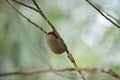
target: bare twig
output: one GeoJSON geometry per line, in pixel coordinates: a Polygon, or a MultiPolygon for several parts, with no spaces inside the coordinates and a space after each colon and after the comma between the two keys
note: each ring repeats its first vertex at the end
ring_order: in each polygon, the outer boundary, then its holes
{"type": "Polygon", "coordinates": [[[102,13],[104,13],[109,17],[116,21],[118,23],[119,22],[118,19],[117,19],[105,11],[104,10],[100,10],[104,12],[102,13]]]}
{"type": "Polygon", "coordinates": [[[104,17],[114,25],[120,29],[120,26],[113,21],[109,18],[100,10],[99,11],[99,7],[98,9],[93,3],[88,0],[84,0],[87,2],[95,9],[104,17]]]}
{"type": "Polygon", "coordinates": [[[120,75],[119,75],[111,69],[100,69],[100,72],[103,72],[110,75],[110,76],[114,76],[113,77],[120,80],[120,75]]]}
{"type": "Polygon", "coordinates": [[[75,68],[78,72],[83,80],[87,80],[86,79],[81,70],[82,69],[79,69],[77,64],[71,53],[67,50],[69,49],[66,50],[68,57],[75,67],[75,68]]]}
{"type": "Polygon", "coordinates": [[[33,7],[20,2],[16,0],[11,0],[14,2],[24,6],[33,10],[37,12],[39,12],[39,14],[43,17],[53,30],[53,31],[57,31],[56,30],[55,28],[45,15],[42,10],[38,5],[35,0],[33,0],[33,2],[37,8],[37,9],[33,7]]]}
{"type": "MultiPolygon", "coordinates": [[[[0,73],[0,76],[6,76],[19,75],[28,75],[40,73],[53,72],[59,72],[72,71],[76,71],[76,68],[62,68],[60,69],[50,69],[38,70],[24,71],[11,72],[5,73],[0,73]]],[[[78,68],[79,71],[79,69],[83,71],[89,72],[93,73],[92,72],[96,73],[94,72],[100,72],[105,73],[117,79],[120,79],[120,75],[119,75],[112,70],[111,69],[107,69],[101,68],[102,69],[94,68],[78,68]]]]}
{"type": "Polygon", "coordinates": [[[25,4],[16,0],[10,0],[18,4],[22,5],[31,9],[37,12],[39,11],[35,8],[31,6],[25,4]]]}
{"type": "Polygon", "coordinates": [[[10,4],[8,0],[5,1],[13,8],[23,17],[29,22],[34,25],[34,26],[38,28],[43,32],[46,34],[48,33],[41,27],[35,23],[25,16],[12,5],[10,4]]]}
{"type": "Polygon", "coordinates": [[[39,13],[46,21],[51,27],[53,30],[54,31],[56,31],[55,27],[53,25],[45,15],[42,10],[36,2],[35,0],[32,0],[36,7],[39,11],[39,13]]]}

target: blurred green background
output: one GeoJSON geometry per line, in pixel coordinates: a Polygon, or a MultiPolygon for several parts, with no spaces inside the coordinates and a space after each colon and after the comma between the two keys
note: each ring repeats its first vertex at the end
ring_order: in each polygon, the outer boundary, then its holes
{"type": "MultiPolygon", "coordinates": [[[[37,2],[45,13],[49,19],[56,27],[56,28],[61,35],[62,37],[65,41],[70,51],[73,55],[77,63],[80,67],[85,67],[106,68],[110,68],[114,70],[116,72],[120,74],[120,29],[117,28],[103,17],[94,9],[87,3],[83,0],[37,0],[37,2]]],[[[0,73],[4,72],[25,71],[29,71],[35,69],[41,69],[58,68],[73,67],[72,63],[68,59],[66,54],[57,55],[52,52],[48,47],[46,43],[45,36],[45,34],[24,19],[3,0],[0,0],[0,73]]],[[[23,75],[12,76],[0,77],[0,80],[80,80],[79,76],[77,72],[68,72],[58,73],[50,72],[48,73],[28,75],[22,76],[23,75]]],[[[111,0],[113,1],[107,0],[92,0],[92,2],[108,13],[115,17],[120,23],[120,1],[118,0],[111,0]]],[[[17,5],[13,3],[16,8],[21,11],[21,12],[46,30],[51,31],[50,27],[47,24],[41,17],[39,14],[29,9],[19,5],[17,5]]],[[[87,75],[88,80],[114,80],[116,79],[112,77],[102,73],[92,73],[85,72],[86,77],[87,75]]],[[[28,4],[34,6],[31,0],[18,0],[28,4]]]]}

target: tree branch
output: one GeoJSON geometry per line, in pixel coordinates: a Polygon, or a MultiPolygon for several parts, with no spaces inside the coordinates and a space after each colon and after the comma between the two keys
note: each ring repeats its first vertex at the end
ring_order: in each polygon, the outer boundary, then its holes
{"type": "Polygon", "coordinates": [[[84,0],[89,4],[95,9],[105,18],[114,25],[118,28],[120,29],[120,26],[113,21],[109,18],[98,8],[91,2],[88,0],[84,0]]]}
{"type": "Polygon", "coordinates": [[[41,8],[39,7],[35,0],[32,0],[36,7],[36,8],[33,7],[25,4],[27,5],[16,0],[10,0],[18,4],[22,5],[22,6],[25,6],[25,7],[29,8],[39,13],[43,17],[45,21],[46,20],[46,21],[50,26],[53,29],[53,31],[56,31],[55,27],[53,26],[53,24],[49,21],[49,19],[46,17],[41,8]],[[37,8],[37,9],[36,9],[37,8]]]}
{"type": "Polygon", "coordinates": [[[39,14],[45,19],[43,20],[47,20],[46,21],[50,26],[53,30],[54,31],[56,32],[56,30],[52,23],[51,23],[44,13],[35,0],[32,0],[34,4],[38,10],[39,14]]]}
{"type": "MultiPolygon", "coordinates": [[[[76,71],[76,68],[62,68],[60,69],[50,69],[38,70],[24,71],[11,72],[5,73],[0,73],[0,77],[5,76],[19,75],[28,75],[41,73],[52,72],[61,72],[72,71],[76,71]]],[[[94,73],[96,72],[97,74],[99,72],[107,74],[117,79],[120,79],[120,75],[117,74],[117,73],[110,69],[106,69],[102,68],[101,69],[95,68],[78,68],[78,70],[89,72],[94,73]]]]}
{"type": "Polygon", "coordinates": [[[78,66],[75,60],[72,55],[68,50],[69,49],[66,50],[68,57],[75,67],[75,68],[78,72],[83,80],[87,80],[86,79],[81,70],[78,66]]]}
{"type": "Polygon", "coordinates": [[[35,23],[31,20],[25,16],[19,11],[11,4],[10,4],[8,0],[5,1],[8,3],[16,12],[17,10],[17,14],[18,13],[29,22],[34,25],[34,26],[38,28],[43,32],[46,34],[48,33],[40,26],[35,23]]]}

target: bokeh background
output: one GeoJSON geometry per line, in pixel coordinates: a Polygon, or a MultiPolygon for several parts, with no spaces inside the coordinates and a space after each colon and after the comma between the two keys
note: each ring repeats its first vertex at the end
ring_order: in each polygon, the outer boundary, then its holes
{"type": "MultiPolygon", "coordinates": [[[[37,0],[37,2],[45,13],[51,22],[53,23],[60,34],[65,41],[70,51],[73,55],[77,63],[80,67],[110,68],[112,69],[119,74],[120,74],[120,29],[117,28],[103,17],[84,0],[37,0]]],[[[21,71],[28,71],[36,69],[39,69],[44,70],[42,69],[56,68],[54,69],[60,68],[73,67],[72,63],[68,59],[66,54],[57,55],[52,52],[48,47],[46,43],[45,34],[24,19],[3,0],[0,0],[0,73],[8,72],[21,71]]],[[[78,73],[74,71],[75,72],[68,72],[58,73],[52,72],[39,74],[27,75],[8,76],[4,77],[0,77],[0,80],[80,80],[79,75],[78,73]]],[[[91,0],[96,6],[110,14],[118,20],[118,24],[120,21],[120,0],[91,0]]],[[[13,3],[14,6],[33,21],[44,28],[47,31],[51,31],[51,29],[47,23],[42,18],[39,14],[29,9],[19,5],[13,3]]],[[[114,80],[116,79],[103,73],[93,73],[85,72],[84,74],[87,76],[88,80],[114,80]]],[[[29,5],[34,6],[31,0],[19,0],[29,5]]]]}

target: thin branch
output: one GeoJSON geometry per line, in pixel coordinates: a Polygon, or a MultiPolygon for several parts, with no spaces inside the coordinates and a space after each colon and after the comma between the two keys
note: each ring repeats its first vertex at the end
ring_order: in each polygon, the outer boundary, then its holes
{"type": "Polygon", "coordinates": [[[72,55],[68,50],[69,49],[66,50],[68,57],[75,67],[75,68],[78,72],[83,80],[87,80],[86,79],[81,70],[81,68],[80,70],[75,60],[72,55]]]}
{"type": "Polygon", "coordinates": [[[93,3],[88,0],[84,0],[87,2],[95,9],[104,17],[114,25],[118,28],[120,29],[120,26],[113,21],[109,18],[100,10],[98,10],[100,9],[96,7],[93,3]]]}
{"type": "MultiPolygon", "coordinates": [[[[0,73],[0,76],[6,76],[19,75],[28,75],[40,73],[53,72],[61,72],[72,71],[76,71],[76,68],[62,68],[60,69],[52,69],[38,70],[24,71],[12,72],[4,73],[0,73]]],[[[77,68],[80,70],[93,73],[98,72],[96,73],[100,72],[105,73],[117,79],[120,79],[120,75],[117,74],[117,73],[110,69],[106,69],[102,68],[101,69],[95,68],[77,68]]]]}
{"type": "Polygon", "coordinates": [[[53,25],[45,15],[41,8],[39,6],[36,2],[35,0],[32,0],[36,7],[39,11],[39,14],[45,19],[43,20],[47,20],[45,21],[50,25],[54,32],[55,31],[56,31],[55,27],[53,25]]]}
{"type": "Polygon", "coordinates": [[[57,31],[56,30],[55,28],[45,15],[42,10],[38,5],[35,0],[33,0],[33,2],[37,8],[37,9],[33,7],[20,2],[16,0],[11,0],[16,3],[24,6],[33,10],[37,12],[39,12],[39,14],[43,17],[53,30],[53,31],[57,31]]]}
{"type": "Polygon", "coordinates": [[[118,19],[117,19],[108,13],[106,11],[102,10],[107,16],[113,19],[118,23],[119,22],[118,19]]]}
{"type": "Polygon", "coordinates": [[[35,8],[33,7],[20,2],[16,0],[10,0],[16,3],[24,6],[33,10],[37,12],[40,12],[35,8]]]}
{"type": "Polygon", "coordinates": [[[120,80],[120,75],[119,75],[111,69],[100,69],[100,72],[103,72],[110,75],[110,76],[114,76],[113,77],[120,80]]]}
{"type": "Polygon", "coordinates": [[[16,12],[17,10],[17,14],[18,13],[23,17],[29,22],[34,25],[34,26],[38,28],[43,32],[46,34],[48,33],[41,27],[35,23],[25,16],[19,11],[11,4],[10,4],[8,0],[5,1],[8,3],[16,12]]]}

